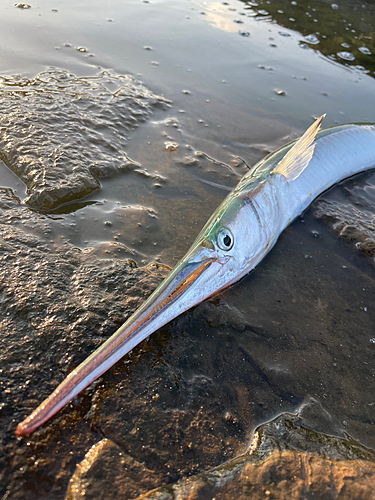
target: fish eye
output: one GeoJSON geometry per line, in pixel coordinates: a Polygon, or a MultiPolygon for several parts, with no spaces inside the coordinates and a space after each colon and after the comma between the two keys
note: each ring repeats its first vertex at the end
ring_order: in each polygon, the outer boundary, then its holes
{"type": "Polygon", "coordinates": [[[230,230],[226,228],[222,228],[219,232],[218,234],[217,241],[219,248],[225,251],[226,251],[230,250],[233,246],[234,242],[234,238],[230,230]]]}

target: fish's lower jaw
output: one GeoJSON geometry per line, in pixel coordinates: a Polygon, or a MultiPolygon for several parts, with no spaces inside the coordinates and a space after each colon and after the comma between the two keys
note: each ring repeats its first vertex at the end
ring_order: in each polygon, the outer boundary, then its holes
{"type": "Polygon", "coordinates": [[[26,430],[21,422],[17,427],[15,433],[18,437],[24,437],[28,436],[31,432],[27,432],[27,428],[26,430]]]}
{"type": "Polygon", "coordinates": [[[28,436],[42,425],[54,415],[75,396],[68,390],[64,395],[64,396],[55,402],[55,398],[59,395],[62,383],[56,390],[46,399],[28,416],[17,426],[15,433],[18,436],[28,436]]]}
{"type": "MultiPolygon", "coordinates": [[[[20,423],[18,425],[15,432],[16,436],[24,437],[29,435],[42,425],[47,420],[52,416],[51,412],[42,416],[45,418],[40,419],[40,412],[39,407],[36,410],[20,423]]],[[[55,413],[57,412],[53,412],[53,414],[55,413]]]]}
{"type": "Polygon", "coordinates": [[[32,415],[28,417],[22,422],[18,424],[16,429],[15,434],[20,437],[25,437],[32,433],[38,425],[30,425],[32,421],[32,415]]]}

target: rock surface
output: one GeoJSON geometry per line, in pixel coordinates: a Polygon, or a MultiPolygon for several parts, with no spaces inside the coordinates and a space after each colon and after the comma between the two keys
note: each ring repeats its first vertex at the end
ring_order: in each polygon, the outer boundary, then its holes
{"type": "Polygon", "coordinates": [[[114,259],[109,254],[103,260],[90,250],[83,252],[63,240],[58,242],[59,251],[55,249],[53,240],[47,239],[52,233],[50,218],[32,211],[21,205],[10,189],[0,189],[0,294],[1,300],[0,323],[1,339],[0,362],[0,415],[2,426],[0,439],[0,493],[8,498],[47,498],[65,495],[66,485],[77,461],[96,440],[95,434],[83,422],[84,406],[76,413],[74,409],[65,424],[69,427],[69,436],[63,437],[42,430],[37,439],[21,440],[14,437],[15,423],[31,412],[66,375],[120,325],[126,318],[153,290],[161,280],[151,267],[138,269],[133,261],[114,259]],[[54,481],[54,488],[50,488],[50,481],[54,481]],[[9,476],[9,470],[18,471],[9,476]],[[40,447],[47,451],[45,456],[40,447]],[[118,291],[127,291],[129,295],[118,291]]]}
{"type": "Polygon", "coordinates": [[[154,472],[147,469],[144,464],[141,464],[128,455],[116,444],[105,438],[91,448],[86,455],[84,459],[77,467],[77,469],[71,480],[67,496],[67,500],[77,500],[83,498],[92,498],[96,500],[105,500],[123,498],[135,498],[141,493],[154,488],[160,483],[160,479],[154,472]]]}
{"type": "MultiPolygon", "coordinates": [[[[134,498],[150,489],[179,483],[185,478],[198,475],[244,454],[255,427],[283,412],[298,411],[302,422],[313,432],[313,439],[303,441],[294,426],[284,431],[293,447],[280,449],[280,435],[257,460],[262,463],[276,449],[282,453],[294,453],[295,462],[302,463],[301,453],[317,455],[322,460],[373,460],[367,456],[347,452],[329,442],[326,453],[319,455],[323,433],[344,437],[346,433],[375,448],[373,407],[374,403],[373,332],[374,312],[373,260],[337,235],[309,210],[282,234],[277,245],[252,276],[180,316],[144,341],[27,440],[14,437],[15,425],[34,409],[78,363],[84,359],[132,313],[162,280],[163,266],[154,264],[139,269],[134,261],[144,265],[162,254],[161,261],[170,264],[184,253],[206,219],[206,207],[215,206],[217,183],[236,181],[240,174],[204,154],[194,156],[196,161],[182,164],[185,154],[182,147],[172,153],[164,151],[160,129],[154,131],[165,156],[157,156],[152,146],[139,161],[159,169],[158,160],[169,162],[159,178],[141,170],[124,177],[124,184],[109,178],[103,190],[118,183],[118,191],[106,202],[93,207],[99,215],[88,219],[84,202],[46,215],[24,206],[9,189],[0,190],[0,325],[1,331],[0,370],[0,494],[9,499],[62,500],[75,468],[89,453],[73,479],[70,494],[118,496],[120,490],[134,498]],[[205,178],[203,183],[189,183],[189,175],[205,178]],[[97,237],[100,227],[105,229],[102,240],[97,237]],[[310,394],[314,402],[304,403],[310,394]]],[[[98,146],[103,159],[108,154],[107,141],[98,146]]],[[[77,144],[86,141],[84,128],[79,130],[77,144]]],[[[362,189],[363,198],[371,198],[370,188],[362,189]]],[[[171,132],[178,129],[168,122],[171,132]]]]}
{"type": "MultiPolygon", "coordinates": [[[[264,462],[256,463],[246,463],[231,470],[222,468],[202,477],[185,480],[167,491],[163,489],[138,498],[154,500],[204,500],[208,499],[223,500],[244,499],[261,500],[267,499],[282,500],[297,500],[308,498],[354,500],[367,500],[373,497],[373,486],[375,479],[375,464],[367,462],[353,461],[332,461],[318,457],[310,453],[298,453],[290,451],[281,452],[276,450],[264,462]]],[[[88,496],[87,498],[101,498],[88,496]]]]}
{"type": "Polygon", "coordinates": [[[106,71],[95,77],[78,77],[66,71],[49,70],[30,80],[17,77],[0,77],[0,158],[27,186],[28,197],[25,202],[40,209],[49,210],[60,204],[85,196],[100,187],[99,178],[135,169],[140,166],[128,157],[125,151],[129,133],[148,118],[156,105],[165,105],[170,101],[152,93],[131,76],[114,76],[106,71]]]}
{"type": "Polygon", "coordinates": [[[125,500],[134,498],[154,500],[205,500],[214,498],[218,500],[253,499],[298,500],[302,498],[317,498],[351,500],[367,500],[373,497],[373,486],[375,478],[375,463],[370,461],[375,459],[375,453],[353,441],[316,433],[301,426],[301,422],[297,416],[284,415],[258,428],[246,454],[208,472],[184,479],[173,485],[153,490],[146,494],[136,498],[137,488],[133,489],[134,482],[139,485],[139,493],[153,480],[152,473],[122,453],[118,446],[105,439],[91,448],[71,479],[66,500],[77,500],[82,497],[92,500],[121,498],[125,500]],[[315,453],[302,450],[315,448],[315,453]]]}
{"type": "MultiPolygon", "coordinates": [[[[106,438],[104,471],[116,473],[118,479],[96,476],[89,484],[93,497],[110,482],[125,488],[121,474],[130,463],[129,495],[133,498],[151,488],[173,483],[217,466],[244,453],[255,425],[282,411],[292,411],[299,406],[302,422],[315,432],[304,446],[295,428],[284,430],[289,440],[298,443],[286,451],[318,454],[322,432],[343,437],[343,429],[372,446],[373,439],[373,380],[371,330],[373,310],[359,310],[372,301],[371,265],[350,248],[332,238],[321,223],[313,220],[311,210],[304,218],[305,222],[296,221],[282,236],[273,253],[250,279],[186,313],[161,329],[140,345],[27,440],[14,438],[15,426],[52,391],[65,375],[105,340],[162,280],[158,267],[137,268],[133,261],[115,259],[109,244],[81,252],[56,232],[54,219],[24,207],[9,189],[0,190],[0,289],[2,305],[0,319],[2,349],[0,353],[1,422],[0,473],[1,494],[13,499],[60,499],[64,497],[69,479],[90,448],[106,438]],[[136,484],[143,471],[148,479],[137,492],[131,485],[136,484]],[[307,394],[313,395],[316,402],[301,406],[307,394]],[[356,307],[360,312],[353,321],[350,314],[356,307]],[[113,465],[122,452],[125,462],[113,465]],[[303,230],[307,224],[310,229],[319,228],[318,233],[303,230]],[[331,251],[336,257],[336,265],[328,258],[331,251]],[[360,272],[362,286],[357,291],[360,272]]],[[[334,460],[373,459],[333,447],[331,440],[326,453],[319,458],[334,460]]],[[[101,468],[101,454],[95,453],[97,465],[88,467],[75,491],[82,491],[93,471],[101,468]]],[[[267,453],[279,448],[277,435],[267,453]]]]}

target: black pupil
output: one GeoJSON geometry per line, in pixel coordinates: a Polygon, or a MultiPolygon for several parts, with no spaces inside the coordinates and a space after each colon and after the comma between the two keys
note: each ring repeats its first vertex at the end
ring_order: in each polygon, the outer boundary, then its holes
{"type": "Polygon", "coordinates": [[[229,235],[225,235],[224,239],[223,240],[224,245],[228,247],[229,247],[231,243],[231,239],[229,235]]]}

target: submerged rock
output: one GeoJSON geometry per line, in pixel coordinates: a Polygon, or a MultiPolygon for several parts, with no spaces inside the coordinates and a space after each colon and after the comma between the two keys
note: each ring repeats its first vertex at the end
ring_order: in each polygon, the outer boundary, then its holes
{"type": "Polygon", "coordinates": [[[30,205],[47,211],[60,204],[85,196],[100,187],[99,178],[123,171],[133,170],[140,165],[130,159],[125,151],[129,133],[148,118],[156,105],[165,105],[170,101],[160,96],[156,96],[131,76],[115,76],[105,71],[95,77],[78,77],[66,71],[52,69],[30,79],[15,77],[0,77],[0,158],[27,186],[28,197],[25,201],[30,205]]]}
{"type": "MultiPolygon", "coordinates": [[[[307,212],[303,224],[298,220],[283,234],[273,252],[251,278],[180,316],[140,344],[95,383],[27,439],[15,439],[14,432],[17,424],[48,396],[69,372],[111,334],[141,303],[163,279],[157,265],[139,269],[130,259],[118,260],[110,253],[111,245],[82,251],[54,232],[55,220],[50,216],[39,214],[20,203],[10,190],[2,189],[0,193],[0,328],[1,334],[0,367],[0,413],[2,425],[0,436],[0,492],[12,499],[62,499],[76,467],[91,447],[104,438],[110,441],[95,456],[95,465],[85,467],[75,491],[99,492],[102,487],[111,496],[110,484],[114,485],[113,494],[126,487],[132,498],[152,488],[174,483],[216,467],[245,453],[255,426],[281,412],[294,411],[309,393],[324,405],[324,412],[317,403],[301,409],[301,420],[314,432],[310,441],[285,424],[283,431],[290,447],[279,448],[279,434],[259,460],[269,457],[273,451],[314,454],[325,460],[374,460],[366,456],[340,451],[329,437],[325,453],[319,454],[321,432],[342,436],[337,442],[344,447],[351,441],[343,439],[343,430],[373,447],[373,344],[372,269],[365,256],[332,238],[324,225],[307,212]],[[331,265],[330,253],[335,255],[338,265],[331,265]],[[133,475],[126,481],[129,469],[133,475]],[[310,229],[318,230],[319,238],[310,229]]],[[[315,459],[286,456],[294,468],[315,459]]],[[[267,464],[274,464],[285,455],[275,455],[267,464]]],[[[332,465],[315,462],[326,472],[332,465]]]]}
{"type": "MultiPolygon", "coordinates": [[[[336,438],[328,435],[317,433],[302,426],[301,421],[296,415],[282,415],[275,420],[260,427],[256,431],[247,453],[205,473],[181,480],[175,484],[153,490],[139,498],[154,500],[176,500],[180,499],[201,500],[212,498],[224,500],[243,499],[273,499],[298,500],[302,498],[353,499],[364,500],[371,499],[375,477],[375,453],[353,440],[336,438]]],[[[152,482],[152,474],[129,457],[116,445],[107,440],[103,440],[91,448],[71,479],[66,500],[74,500],[84,497],[89,500],[105,498],[108,500],[117,498],[130,499],[136,498],[136,490],[131,489],[134,482],[139,484],[138,492],[142,493],[146,484],[152,482]]]]}

